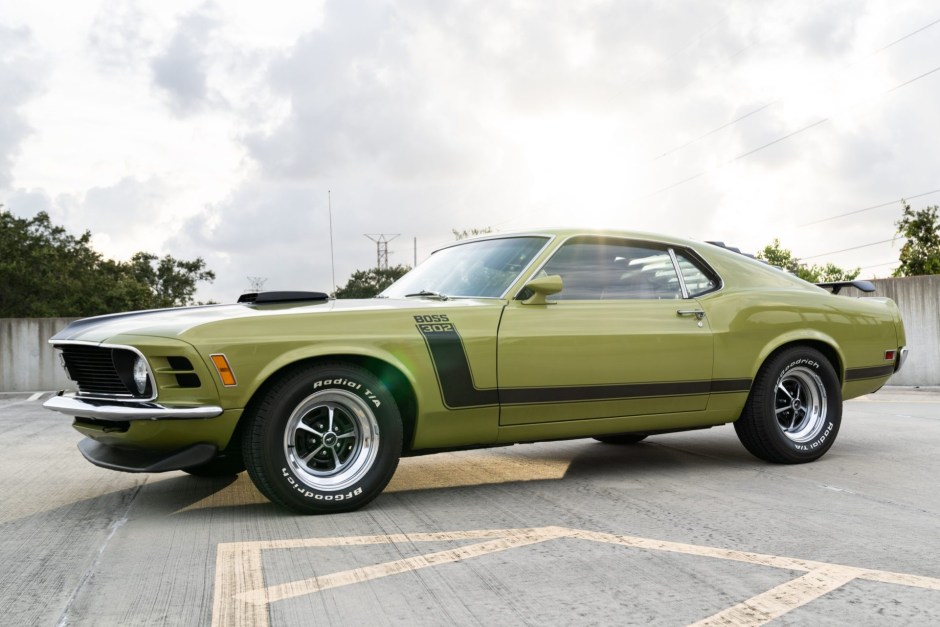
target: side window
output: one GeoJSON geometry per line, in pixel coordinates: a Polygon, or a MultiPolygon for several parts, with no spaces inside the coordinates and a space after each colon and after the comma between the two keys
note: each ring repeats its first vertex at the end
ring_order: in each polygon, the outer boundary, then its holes
{"type": "Polygon", "coordinates": [[[676,250],[675,252],[680,271],[690,297],[697,297],[720,288],[720,282],[717,276],[711,271],[693,258],[687,252],[676,250]]]}
{"type": "Polygon", "coordinates": [[[559,300],[646,299],[682,299],[682,291],[679,281],[667,249],[648,243],[610,238],[580,237],[569,240],[556,252],[543,269],[545,274],[562,276],[564,289],[552,298],[559,300]]]}

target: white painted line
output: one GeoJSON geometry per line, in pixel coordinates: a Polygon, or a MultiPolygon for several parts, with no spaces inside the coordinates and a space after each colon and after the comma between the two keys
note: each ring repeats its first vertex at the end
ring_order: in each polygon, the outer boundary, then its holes
{"type": "Polygon", "coordinates": [[[801,572],[805,574],[697,622],[696,626],[756,627],[781,616],[857,579],[940,591],[940,579],[907,574],[873,570],[794,558],[558,527],[404,534],[228,543],[218,545],[212,623],[213,627],[265,627],[269,626],[268,609],[271,603],[390,576],[561,538],[570,538],[647,550],[662,551],[745,563],[801,572]],[[484,541],[472,545],[265,587],[262,554],[267,550],[386,544],[415,544],[421,542],[462,541],[476,539],[484,541]]]}
{"type": "Polygon", "coordinates": [[[36,401],[40,399],[45,393],[46,392],[39,392],[32,394],[27,400],[30,402],[36,401]]]}

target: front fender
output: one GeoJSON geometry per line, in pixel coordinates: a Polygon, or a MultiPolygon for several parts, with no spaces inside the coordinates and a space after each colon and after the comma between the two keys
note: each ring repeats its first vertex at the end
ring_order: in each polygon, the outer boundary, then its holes
{"type": "Polygon", "coordinates": [[[210,348],[203,349],[206,358],[211,354],[224,354],[237,380],[237,386],[221,387],[220,402],[225,409],[244,408],[264,384],[279,373],[298,364],[315,360],[341,359],[345,357],[363,358],[382,362],[399,371],[406,379],[417,395],[421,394],[421,387],[414,371],[417,359],[401,350],[394,352],[373,347],[344,343],[330,343],[318,342],[290,347],[280,347],[269,344],[262,346],[241,346],[231,345],[214,350],[210,348]]]}

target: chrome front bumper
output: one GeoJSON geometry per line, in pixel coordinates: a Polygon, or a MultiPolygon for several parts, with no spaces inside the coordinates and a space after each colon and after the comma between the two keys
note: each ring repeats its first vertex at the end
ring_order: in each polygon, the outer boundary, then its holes
{"type": "Polygon", "coordinates": [[[216,406],[184,407],[167,407],[153,402],[132,402],[126,403],[84,400],[79,398],[60,394],[48,400],[43,404],[45,408],[71,416],[109,421],[164,420],[199,419],[212,418],[222,414],[223,408],[216,406]]]}

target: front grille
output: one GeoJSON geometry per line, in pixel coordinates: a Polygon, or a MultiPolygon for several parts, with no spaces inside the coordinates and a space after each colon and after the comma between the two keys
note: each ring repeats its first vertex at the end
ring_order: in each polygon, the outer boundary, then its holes
{"type": "Polygon", "coordinates": [[[128,363],[132,364],[136,356],[133,352],[125,349],[80,345],[65,344],[58,346],[62,351],[65,366],[70,378],[77,383],[80,393],[84,395],[131,398],[138,397],[127,386],[118,371],[116,364],[128,363]]]}

